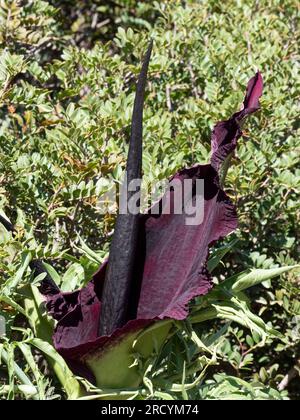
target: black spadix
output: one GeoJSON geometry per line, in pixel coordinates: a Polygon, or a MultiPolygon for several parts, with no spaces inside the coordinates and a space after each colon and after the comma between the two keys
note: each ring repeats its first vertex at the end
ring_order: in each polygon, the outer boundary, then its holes
{"type": "MultiPolygon", "coordinates": [[[[132,214],[128,211],[123,214],[118,214],[110,250],[108,264],[106,271],[104,286],[102,294],[101,319],[99,327],[99,335],[109,335],[116,329],[122,327],[128,319],[128,311],[129,299],[131,291],[134,262],[135,261],[139,231],[139,214],[132,214]]],[[[136,192],[130,192],[128,186],[134,180],[141,180],[142,176],[142,149],[143,127],[143,109],[148,67],[150,59],[153,43],[151,40],[147,51],[143,60],[142,68],[137,83],[132,119],[130,140],[126,170],[127,178],[126,182],[120,194],[124,193],[124,187],[127,191],[127,203],[136,192]]],[[[124,201],[121,196],[121,202],[124,201]]]]}

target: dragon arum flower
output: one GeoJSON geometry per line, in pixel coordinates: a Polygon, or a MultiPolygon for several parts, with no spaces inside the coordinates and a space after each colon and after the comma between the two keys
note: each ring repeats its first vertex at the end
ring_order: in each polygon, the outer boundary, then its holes
{"type": "MultiPolygon", "coordinates": [[[[234,231],[237,226],[236,209],[221,187],[222,171],[237,146],[237,140],[242,136],[241,125],[247,116],[258,110],[263,85],[261,76],[258,72],[248,83],[242,110],[234,114],[228,120],[217,123],[213,130],[211,143],[212,153],[210,163],[182,169],[170,181],[175,180],[182,182],[188,178],[194,183],[201,178],[204,183],[204,218],[200,225],[186,225],[185,214],[177,214],[173,211],[168,214],[122,214],[118,215],[108,260],[100,267],[86,287],[71,293],[62,293],[48,277],[41,282],[40,291],[46,298],[47,309],[57,321],[53,337],[54,346],[74,371],[103,387],[138,386],[143,376],[134,362],[133,353],[138,353],[145,358],[149,357],[154,349],[162,345],[170,328],[170,320],[183,320],[188,316],[188,302],[197,296],[207,294],[213,285],[206,266],[209,247],[216,241],[234,231]]],[[[150,45],[144,59],[138,82],[132,120],[131,134],[127,165],[127,182],[135,178],[141,178],[142,163],[142,115],[147,72],[152,46],[150,45]]],[[[171,200],[175,191],[168,191],[171,200]]]]}

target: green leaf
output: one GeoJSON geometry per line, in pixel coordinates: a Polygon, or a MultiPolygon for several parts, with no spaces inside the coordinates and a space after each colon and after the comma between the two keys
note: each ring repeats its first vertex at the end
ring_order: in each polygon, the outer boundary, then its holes
{"type": "Polygon", "coordinates": [[[44,400],[45,398],[45,389],[43,377],[33,356],[31,350],[31,348],[27,343],[19,342],[18,341],[17,345],[23,354],[31,370],[34,375],[37,385],[37,390],[39,395],[39,399],[44,400]]]}
{"type": "Polygon", "coordinates": [[[235,239],[228,244],[214,251],[212,256],[209,259],[207,265],[207,267],[210,273],[216,268],[224,256],[235,246],[238,241],[238,239],[235,239]]]}
{"type": "Polygon", "coordinates": [[[9,377],[9,381],[10,387],[8,391],[8,398],[11,399],[14,397],[14,381],[15,375],[23,385],[29,386],[31,390],[35,390],[33,397],[33,399],[38,399],[38,392],[36,388],[33,384],[28,377],[14,360],[14,356],[13,345],[9,345],[7,350],[5,349],[3,344],[0,344],[0,363],[2,359],[8,368],[9,377]]]}
{"type": "Polygon", "coordinates": [[[19,268],[16,272],[15,275],[6,282],[2,291],[3,295],[9,295],[18,285],[21,281],[23,277],[25,272],[27,269],[32,258],[32,256],[30,252],[26,251],[24,252],[23,252],[21,264],[19,268]]]}
{"type": "Polygon", "coordinates": [[[242,276],[233,284],[232,289],[235,292],[239,292],[253,286],[280,275],[286,272],[300,267],[300,265],[293,265],[295,266],[290,266],[274,268],[270,269],[256,269],[252,270],[247,274],[242,276]]]}
{"type": "Polygon", "coordinates": [[[268,325],[259,317],[251,312],[248,307],[246,303],[238,300],[238,299],[234,297],[229,301],[214,303],[211,304],[215,309],[217,313],[215,317],[227,320],[231,320],[251,330],[251,332],[256,332],[264,341],[268,336],[279,337],[283,336],[277,331],[273,329],[268,325]]]}
{"type": "Polygon", "coordinates": [[[36,347],[50,359],[52,363],[51,363],[54,370],[65,391],[68,395],[68,399],[76,399],[83,395],[83,391],[79,381],[76,379],[75,375],[71,372],[63,358],[59,355],[52,345],[38,338],[34,338],[30,340],[29,339],[29,343],[36,347]]]}
{"type": "Polygon", "coordinates": [[[61,290],[66,292],[76,290],[74,289],[78,288],[83,285],[82,284],[84,279],[84,275],[85,273],[83,268],[80,264],[76,263],[73,263],[68,269],[63,276],[61,286],[61,290]]]}

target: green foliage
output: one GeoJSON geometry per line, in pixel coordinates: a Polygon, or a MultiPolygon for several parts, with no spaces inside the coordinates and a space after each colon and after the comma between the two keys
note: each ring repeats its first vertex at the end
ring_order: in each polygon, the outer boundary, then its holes
{"type": "MultiPolygon", "coordinates": [[[[185,165],[208,161],[210,148],[210,131],[215,122],[231,115],[239,106],[246,83],[257,68],[262,72],[265,85],[261,111],[247,125],[226,180],[227,191],[237,204],[240,218],[240,230],[212,252],[209,266],[217,286],[210,295],[193,303],[189,323],[176,325],[162,352],[148,369],[142,389],[118,391],[123,397],[164,398],[224,398],[263,399],[300,398],[299,385],[292,381],[285,392],[275,391],[280,381],[299,359],[299,270],[284,270],[299,263],[299,194],[300,188],[298,99],[299,95],[297,6],[295,0],[229,1],[198,0],[144,2],[132,0],[79,2],[37,1],[22,2],[16,0],[0,2],[0,213],[17,223],[17,235],[13,237],[0,225],[0,315],[5,317],[7,334],[1,345],[0,392],[5,398],[17,397],[38,399],[79,396],[77,379],[72,376],[73,390],[61,381],[66,368],[47,342],[51,334],[51,324],[46,329],[47,335],[38,342],[38,326],[45,321],[45,314],[27,312],[39,306],[29,284],[35,282],[28,267],[30,260],[37,256],[45,260],[53,278],[65,291],[84,286],[106,256],[113,227],[114,215],[100,213],[100,203],[107,190],[107,179],[120,180],[125,163],[135,80],[139,70],[138,65],[150,35],[154,40],[154,49],[149,71],[149,80],[144,119],[144,173],[147,180],[163,180],[185,165]]],[[[111,394],[84,382],[84,386],[97,398],[111,394]]]]}

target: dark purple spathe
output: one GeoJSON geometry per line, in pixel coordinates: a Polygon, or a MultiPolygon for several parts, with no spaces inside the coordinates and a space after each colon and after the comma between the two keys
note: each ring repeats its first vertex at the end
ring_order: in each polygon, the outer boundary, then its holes
{"type": "Polygon", "coordinates": [[[166,318],[183,319],[188,315],[187,304],[194,297],[206,294],[212,286],[211,279],[206,267],[209,245],[236,229],[237,225],[236,209],[219,185],[219,171],[224,160],[235,150],[238,138],[242,135],[241,124],[247,115],[251,114],[259,108],[259,98],[262,93],[262,76],[258,72],[248,83],[243,109],[235,114],[228,120],[217,123],[213,130],[211,143],[212,153],[210,164],[196,166],[182,170],[172,177],[181,181],[185,179],[204,179],[204,219],[201,225],[192,226],[185,224],[185,215],[174,214],[148,215],[141,216],[140,245],[136,258],[135,282],[138,293],[131,303],[132,320],[109,336],[98,337],[102,289],[105,276],[106,263],[103,264],[88,285],[81,290],[71,293],[63,293],[45,283],[41,284],[41,292],[46,296],[48,309],[52,316],[58,321],[53,338],[55,348],[70,362],[84,361],[85,355],[110,344],[119,336],[140,328],[156,320],[166,318]]]}

